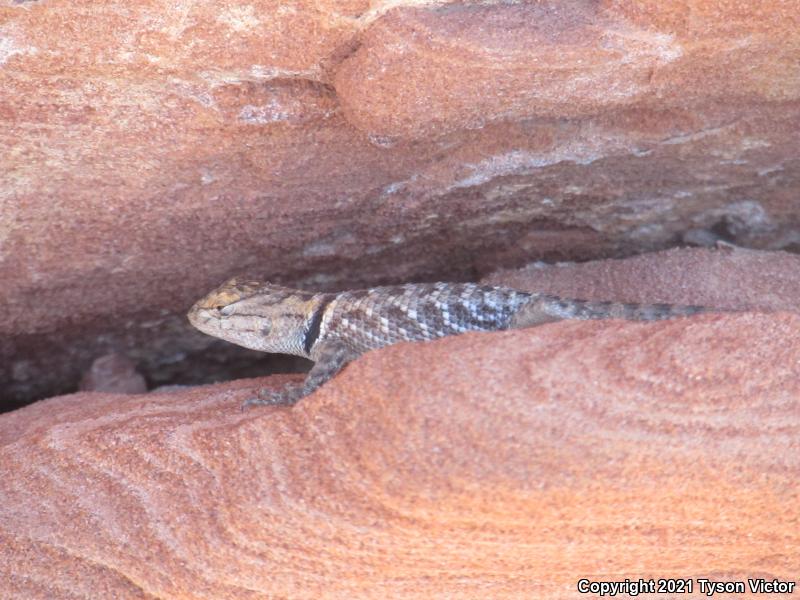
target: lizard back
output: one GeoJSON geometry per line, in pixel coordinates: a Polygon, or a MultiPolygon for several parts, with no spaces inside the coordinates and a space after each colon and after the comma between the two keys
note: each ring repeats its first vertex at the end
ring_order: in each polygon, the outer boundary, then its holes
{"type": "Polygon", "coordinates": [[[319,335],[320,339],[341,339],[357,351],[364,351],[403,341],[423,341],[471,331],[490,331],[508,328],[516,311],[531,299],[531,294],[513,289],[474,284],[432,283],[389,286],[343,292],[330,297],[321,320],[319,335]]]}

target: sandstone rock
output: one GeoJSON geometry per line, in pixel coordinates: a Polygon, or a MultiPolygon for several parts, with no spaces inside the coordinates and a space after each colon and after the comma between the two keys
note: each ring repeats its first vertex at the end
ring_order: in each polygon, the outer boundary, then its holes
{"type": "MultiPolygon", "coordinates": [[[[54,398],[0,417],[0,597],[7,598],[522,597],[575,597],[578,579],[795,577],[800,558],[798,480],[800,259],[787,253],[696,249],[582,264],[532,265],[525,270],[496,272],[499,267],[624,256],[681,243],[712,245],[721,240],[768,250],[800,250],[798,135],[800,131],[800,25],[793,0],[545,2],[501,3],[235,2],[206,4],[145,0],[90,3],[9,1],[0,8],[0,396],[2,408],[73,389],[95,358],[118,348],[156,385],[292,370],[192,332],[182,317],[190,303],[231,274],[255,274],[300,287],[331,289],[411,280],[478,279],[588,299],[697,303],[744,311],[661,323],[556,323],[532,330],[464,336],[425,345],[402,345],[369,354],[296,408],[239,412],[240,403],[262,385],[282,385],[288,376],[123,397],[95,392],[54,398]]],[[[87,386],[97,390],[117,380],[109,373],[87,386]]]]}
{"type": "Polygon", "coordinates": [[[0,381],[6,401],[20,402],[73,388],[93,358],[117,347],[131,355],[156,384],[167,382],[176,364],[205,347],[181,319],[190,302],[230,275],[253,273],[293,285],[328,289],[411,280],[470,279],[533,260],[583,260],[667,247],[682,239],[724,239],[759,248],[800,249],[797,202],[800,184],[796,147],[800,123],[800,29],[793,0],[648,2],[549,2],[456,4],[230,2],[220,5],[143,0],[86,5],[54,0],[46,2],[8,2],[0,8],[0,271],[3,317],[0,322],[0,381]]]}
{"type": "Polygon", "coordinates": [[[96,359],[89,370],[82,377],[80,384],[80,391],[98,391],[110,393],[133,394],[141,394],[147,392],[147,386],[144,378],[136,370],[135,364],[125,355],[117,353],[110,353],[96,359]]]}
{"type": "Polygon", "coordinates": [[[578,597],[577,581],[675,576],[721,580],[755,577],[793,579],[800,556],[798,478],[800,474],[800,317],[784,313],[711,315],[652,324],[617,322],[563,322],[523,331],[465,335],[428,344],[402,344],[365,355],[327,385],[292,409],[239,410],[240,403],[260,385],[282,385],[283,379],[252,380],[140,397],[77,394],[43,401],[0,418],[0,591],[5,598],[111,597],[116,598],[420,597],[578,597]]]}
{"type": "Polygon", "coordinates": [[[499,271],[483,279],[483,284],[504,285],[524,290],[545,292],[569,298],[647,303],[693,304],[732,310],[783,311],[800,312],[800,256],[783,252],[762,252],[734,248],[717,250],[695,249],[677,249],[618,260],[593,261],[579,264],[533,264],[523,269],[499,271]]]}
{"type": "Polygon", "coordinates": [[[555,323],[530,330],[462,336],[428,344],[403,344],[368,354],[295,408],[239,411],[240,403],[263,385],[281,387],[287,376],[130,397],[79,394],[52,399],[0,417],[0,595],[27,599],[84,596],[104,590],[108,597],[252,598],[282,596],[337,597],[487,597],[575,597],[578,578],[602,580],[673,575],[739,580],[752,576],[791,579],[800,554],[800,540],[790,525],[798,519],[800,317],[779,311],[797,310],[800,260],[794,255],[736,250],[687,250],[578,265],[537,266],[498,274],[486,281],[587,297],[645,301],[699,302],[731,309],[752,308],[770,312],[723,313],[659,323],[591,322],[555,323]],[[707,547],[714,545],[715,561],[709,568],[707,547]]]}

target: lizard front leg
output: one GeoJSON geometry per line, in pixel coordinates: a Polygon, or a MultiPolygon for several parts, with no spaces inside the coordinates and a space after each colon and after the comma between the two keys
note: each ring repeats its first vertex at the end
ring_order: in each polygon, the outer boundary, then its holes
{"type": "Polygon", "coordinates": [[[315,346],[313,356],[315,363],[301,386],[288,387],[282,391],[276,391],[268,389],[261,390],[257,397],[246,400],[243,404],[242,408],[259,405],[292,405],[314,391],[332,378],[350,362],[359,355],[340,341],[325,341],[315,346]]]}

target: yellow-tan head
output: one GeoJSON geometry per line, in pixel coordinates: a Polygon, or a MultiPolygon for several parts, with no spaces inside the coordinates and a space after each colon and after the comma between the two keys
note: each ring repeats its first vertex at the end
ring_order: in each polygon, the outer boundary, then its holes
{"type": "Polygon", "coordinates": [[[248,348],[266,352],[291,354],[308,357],[304,342],[309,319],[318,301],[313,294],[259,281],[235,278],[226,282],[194,304],[188,314],[189,321],[202,332],[248,348]]]}

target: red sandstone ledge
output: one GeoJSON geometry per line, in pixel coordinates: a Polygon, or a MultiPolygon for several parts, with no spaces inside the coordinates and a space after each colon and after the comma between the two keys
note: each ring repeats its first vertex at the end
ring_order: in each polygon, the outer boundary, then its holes
{"type": "Polygon", "coordinates": [[[280,385],[286,378],[244,380],[165,394],[126,396],[86,393],[51,399],[0,417],[0,591],[3,598],[110,598],[521,597],[553,598],[578,597],[578,580],[611,581],[629,578],[796,579],[800,555],[800,316],[746,313],[701,316],[660,323],[563,322],[523,331],[467,335],[427,344],[403,344],[368,354],[295,408],[239,411],[240,403],[262,385],[280,385]]]}

